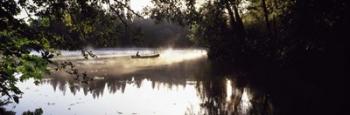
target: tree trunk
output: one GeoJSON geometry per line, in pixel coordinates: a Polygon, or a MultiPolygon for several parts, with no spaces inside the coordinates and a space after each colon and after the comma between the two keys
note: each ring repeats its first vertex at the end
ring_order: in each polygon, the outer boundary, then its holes
{"type": "Polygon", "coordinates": [[[229,3],[229,1],[224,1],[226,3],[224,3],[227,10],[228,10],[229,18],[230,16],[230,21],[231,29],[234,29],[235,21],[234,13],[233,12],[231,7],[229,3]]]}
{"type": "Polygon", "coordinates": [[[268,15],[269,15],[265,1],[266,0],[261,0],[261,7],[263,8],[264,16],[266,27],[268,31],[268,36],[272,38],[272,32],[270,23],[268,19],[268,15]]]}
{"type": "Polygon", "coordinates": [[[241,18],[239,14],[238,7],[237,9],[238,4],[237,0],[233,0],[233,1],[232,5],[233,9],[235,15],[236,29],[238,33],[238,37],[242,38],[242,39],[246,37],[245,29],[241,18]]]}

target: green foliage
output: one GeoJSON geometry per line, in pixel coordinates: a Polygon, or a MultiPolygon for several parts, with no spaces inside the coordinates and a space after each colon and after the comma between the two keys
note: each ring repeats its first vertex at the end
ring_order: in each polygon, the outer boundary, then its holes
{"type": "MultiPolygon", "coordinates": [[[[86,2],[74,1],[64,2],[64,9],[60,9],[60,12],[57,12],[60,17],[47,13],[54,9],[44,9],[38,13],[38,19],[32,21],[30,25],[34,29],[41,32],[50,39],[49,41],[52,47],[62,49],[83,49],[87,46],[98,47],[113,47],[120,46],[118,42],[122,42],[131,39],[123,39],[128,35],[134,35],[133,31],[123,31],[127,28],[123,26],[123,22],[129,23],[131,22],[127,17],[127,16],[121,13],[124,8],[123,4],[111,4],[108,9],[104,9],[101,5],[106,1],[92,0],[90,5],[87,0],[86,2]]],[[[49,4],[55,5],[54,2],[49,4]]]]}
{"type": "MultiPolygon", "coordinates": [[[[90,42],[98,46],[109,47],[117,45],[117,38],[126,37],[121,34],[120,30],[127,28],[125,27],[121,27],[123,20],[128,20],[127,23],[131,21],[132,15],[124,15],[124,9],[130,7],[122,2],[116,0],[114,4],[110,4],[108,0],[89,0],[81,1],[61,0],[57,1],[37,0],[32,0],[32,2],[25,0],[13,1],[15,0],[8,0],[4,1],[0,1],[0,86],[0,90],[1,96],[6,96],[18,103],[19,96],[22,92],[16,87],[16,82],[32,78],[34,78],[37,83],[40,80],[44,74],[48,73],[48,65],[51,64],[58,65],[53,63],[50,59],[57,55],[56,48],[65,49],[83,49],[90,42]],[[22,9],[28,16],[28,22],[14,17],[19,14],[22,9]],[[101,4],[106,4],[109,3],[109,10],[117,11],[115,12],[104,10],[101,4]]],[[[91,52],[88,52],[89,56],[93,56],[91,52]]],[[[131,35],[133,33],[124,32],[131,35]]]]}
{"type": "MultiPolygon", "coordinates": [[[[1,1],[0,3],[1,11],[0,9],[1,14],[7,14],[0,16],[0,23],[4,25],[2,25],[0,31],[0,89],[1,97],[6,96],[9,98],[3,101],[8,101],[12,100],[18,103],[19,97],[18,95],[22,93],[16,86],[16,83],[26,79],[33,78],[37,81],[41,79],[43,74],[48,73],[47,67],[50,61],[53,56],[54,51],[50,46],[48,39],[44,36],[34,30],[29,28],[27,24],[20,20],[13,17],[19,13],[19,4],[17,4],[13,1],[1,1]],[[42,55],[33,55],[32,52],[38,52],[42,55]]],[[[25,1],[18,2],[23,6],[25,1]]]]}
{"type": "Polygon", "coordinates": [[[29,53],[36,50],[43,52],[48,52],[49,44],[48,46],[47,40],[28,40],[27,38],[20,36],[16,36],[3,31],[1,35],[1,39],[5,41],[0,43],[1,48],[0,53],[1,51],[0,58],[0,87],[1,95],[4,96],[4,95],[11,96],[12,94],[14,101],[18,102],[17,94],[21,94],[21,92],[15,85],[18,80],[24,80],[29,78],[33,78],[39,81],[43,74],[47,72],[47,66],[51,57],[52,59],[52,54],[47,53],[47,55],[37,56],[29,53]]]}

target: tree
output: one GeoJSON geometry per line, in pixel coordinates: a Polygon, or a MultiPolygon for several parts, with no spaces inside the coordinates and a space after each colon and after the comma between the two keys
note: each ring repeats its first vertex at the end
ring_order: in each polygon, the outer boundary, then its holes
{"type": "MultiPolygon", "coordinates": [[[[50,63],[50,59],[54,56],[53,51],[49,45],[48,40],[38,32],[29,28],[27,24],[23,20],[17,19],[14,16],[20,12],[19,4],[12,0],[10,1],[0,1],[0,14],[4,14],[0,16],[1,29],[0,27],[0,90],[1,96],[8,96],[8,99],[12,98],[15,102],[18,102],[18,97],[17,95],[22,93],[15,85],[17,81],[21,81],[29,78],[33,78],[38,81],[44,73],[48,71],[46,67],[50,63]],[[34,51],[38,52],[42,55],[32,55],[31,52],[34,51]]],[[[23,1],[18,2],[23,6],[24,5],[23,1]]]]}
{"type": "MultiPolygon", "coordinates": [[[[17,2],[13,0],[9,0],[5,1],[0,1],[0,73],[0,90],[1,96],[7,96],[9,102],[11,98],[16,102],[18,102],[18,95],[22,93],[16,86],[16,82],[31,78],[34,78],[37,82],[41,79],[43,75],[51,70],[48,66],[51,65],[57,66],[72,65],[69,63],[58,64],[49,60],[58,54],[55,49],[62,45],[77,49],[82,49],[83,46],[77,44],[85,43],[90,40],[97,39],[97,37],[106,36],[115,36],[118,26],[113,26],[105,30],[101,30],[101,24],[112,23],[112,25],[117,25],[121,20],[112,22],[109,20],[114,19],[114,15],[110,14],[106,14],[106,11],[102,10],[102,4],[113,2],[110,6],[120,7],[119,11],[123,8],[131,9],[125,4],[120,4],[120,1],[116,0],[112,1],[108,0],[80,0],[76,1],[64,0],[51,1],[41,0],[32,0],[34,1],[20,0],[17,2]],[[27,13],[29,20],[27,22],[22,19],[15,18],[15,16],[19,14],[22,9],[27,13]],[[96,19],[104,20],[107,23],[99,23],[96,19]],[[33,17],[33,15],[37,17],[37,19],[33,17]],[[32,54],[36,52],[38,55],[32,54]]],[[[102,42],[104,39],[98,39],[102,42]]],[[[82,50],[84,55],[85,50],[82,50]]],[[[103,42],[102,45],[106,45],[103,42]]]]}

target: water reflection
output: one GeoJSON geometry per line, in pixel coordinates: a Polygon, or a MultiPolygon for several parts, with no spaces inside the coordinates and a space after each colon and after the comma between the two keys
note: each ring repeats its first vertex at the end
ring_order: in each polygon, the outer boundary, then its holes
{"type": "Polygon", "coordinates": [[[45,114],[59,115],[66,114],[81,114],[85,115],[108,114],[157,114],[161,115],[168,114],[178,115],[185,114],[196,114],[221,115],[236,114],[240,115],[259,114],[271,114],[272,107],[263,92],[257,92],[247,84],[243,84],[238,81],[234,75],[218,75],[212,74],[211,69],[207,61],[206,57],[197,57],[191,54],[181,58],[177,57],[174,52],[171,56],[164,55],[169,59],[173,59],[171,63],[159,62],[151,59],[141,60],[135,60],[123,58],[103,59],[82,61],[84,60],[75,60],[74,62],[80,70],[85,71],[94,79],[87,84],[78,82],[71,76],[63,72],[55,72],[45,78],[39,85],[34,86],[32,79],[18,84],[24,93],[19,104],[11,104],[4,106],[7,110],[15,111],[18,115],[27,110],[33,110],[37,108],[42,108],[45,114]],[[148,61],[158,62],[156,63],[147,65],[148,61]],[[93,61],[101,61],[100,65],[93,61]],[[128,67],[121,66],[128,63],[128,67]],[[127,70],[132,67],[134,70],[127,70]]]}

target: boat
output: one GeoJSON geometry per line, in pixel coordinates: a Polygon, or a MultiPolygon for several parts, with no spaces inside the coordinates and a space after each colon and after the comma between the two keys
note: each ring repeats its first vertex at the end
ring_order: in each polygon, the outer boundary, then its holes
{"type": "Polygon", "coordinates": [[[160,56],[160,54],[153,54],[151,55],[134,55],[130,57],[132,58],[156,58],[160,56]]]}

